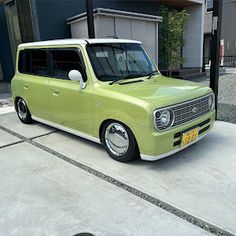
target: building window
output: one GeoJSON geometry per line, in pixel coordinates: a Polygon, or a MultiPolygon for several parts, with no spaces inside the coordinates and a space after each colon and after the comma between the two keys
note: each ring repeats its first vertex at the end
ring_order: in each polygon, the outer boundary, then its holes
{"type": "Polygon", "coordinates": [[[207,11],[212,11],[213,9],[213,0],[207,0],[207,11]]]}
{"type": "Polygon", "coordinates": [[[34,29],[33,24],[33,20],[30,3],[32,1],[28,0],[18,1],[14,0],[10,0],[5,3],[5,10],[8,27],[10,41],[13,59],[14,64],[15,63],[17,47],[20,43],[25,42],[30,42],[35,41],[34,29]]]}
{"type": "Polygon", "coordinates": [[[5,10],[8,27],[10,42],[12,53],[13,58],[13,62],[15,62],[17,47],[22,41],[21,39],[21,35],[19,23],[18,17],[17,6],[15,1],[11,1],[5,5],[5,10]]]}

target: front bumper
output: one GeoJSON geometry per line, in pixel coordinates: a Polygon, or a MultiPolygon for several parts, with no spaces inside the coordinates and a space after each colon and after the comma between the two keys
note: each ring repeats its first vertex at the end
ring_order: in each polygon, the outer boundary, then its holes
{"type": "Polygon", "coordinates": [[[140,151],[141,159],[149,161],[153,161],[158,160],[171,155],[184,149],[203,138],[209,131],[212,127],[214,123],[215,117],[215,111],[210,113],[182,126],[163,132],[158,132],[154,129],[152,132],[145,130],[144,129],[137,139],[140,151]],[[192,129],[199,126],[199,138],[185,146],[180,147],[182,137],[182,133],[192,129]]]}
{"type": "Polygon", "coordinates": [[[182,147],[180,147],[171,151],[160,155],[154,156],[149,156],[144,154],[140,154],[142,160],[151,161],[153,161],[161,159],[167,157],[176,153],[184,149],[197,142],[201,139],[206,136],[207,133],[199,137],[194,141],[190,143],[189,144],[182,147]]]}

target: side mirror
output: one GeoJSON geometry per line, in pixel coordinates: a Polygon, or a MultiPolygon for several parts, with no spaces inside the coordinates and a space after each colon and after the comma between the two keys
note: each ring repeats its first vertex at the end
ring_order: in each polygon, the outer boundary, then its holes
{"type": "Polygon", "coordinates": [[[82,74],[77,70],[71,70],[68,75],[70,80],[75,81],[79,81],[80,83],[81,90],[82,88],[83,90],[86,86],[86,84],[83,80],[82,74]]]}

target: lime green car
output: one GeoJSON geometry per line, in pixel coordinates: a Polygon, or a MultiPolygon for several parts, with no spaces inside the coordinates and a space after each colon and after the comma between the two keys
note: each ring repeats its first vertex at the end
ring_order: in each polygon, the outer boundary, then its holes
{"type": "Polygon", "coordinates": [[[20,120],[27,124],[34,120],[71,133],[104,145],[109,155],[117,161],[126,162],[140,156],[144,160],[153,161],[168,156],[181,150],[205,136],[212,127],[215,119],[214,94],[209,87],[197,83],[165,77],[161,75],[151,58],[139,41],[115,39],[67,39],[20,44],[18,48],[15,74],[12,81],[12,92],[16,111],[20,120]]]}

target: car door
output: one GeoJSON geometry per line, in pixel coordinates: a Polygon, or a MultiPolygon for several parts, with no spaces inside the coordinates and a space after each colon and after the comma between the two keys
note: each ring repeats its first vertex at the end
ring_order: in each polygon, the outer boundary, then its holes
{"type": "Polygon", "coordinates": [[[71,128],[75,130],[90,134],[92,134],[92,115],[91,100],[92,84],[87,80],[87,86],[82,90],[78,81],[73,81],[69,79],[68,74],[71,70],[76,70],[80,71],[83,76],[84,80],[86,80],[85,66],[83,62],[82,55],[78,48],[68,48],[66,49],[50,49],[51,71],[52,77],[49,81],[48,88],[49,98],[50,108],[51,106],[52,121],[65,127],[71,128]]]}
{"type": "Polygon", "coordinates": [[[30,111],[32,115],[40,118],[47,119],[49,118],[49,111],[48,98],[47,89],[49,72],[48,67],[47,53],[47,49],[26,49],[20,51],[19,56],[19,66],[18,64],[19,71],[22,75],[21,80],[22,92],[22,96],[26,101],[30,111]]]}

